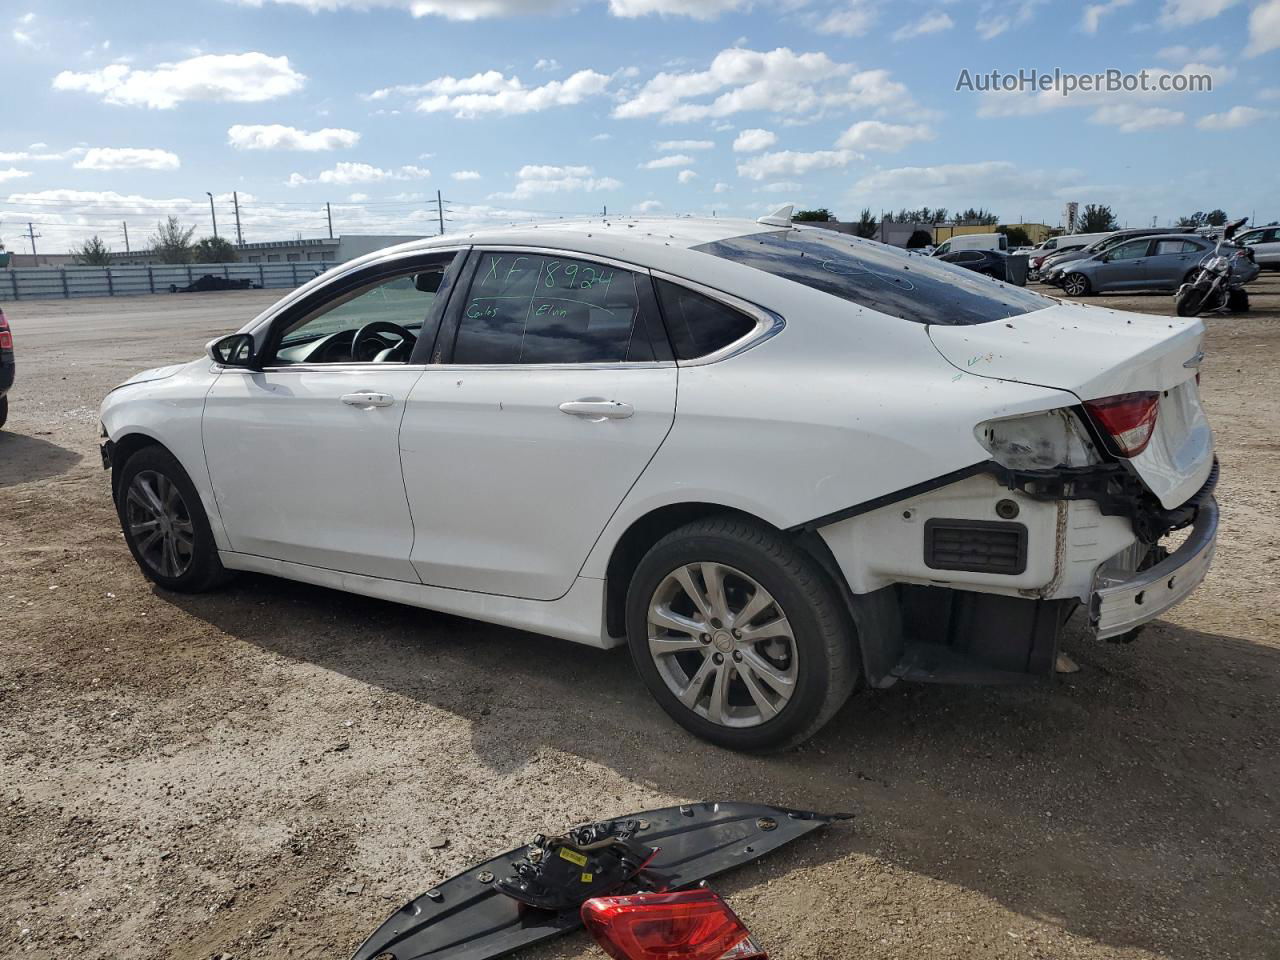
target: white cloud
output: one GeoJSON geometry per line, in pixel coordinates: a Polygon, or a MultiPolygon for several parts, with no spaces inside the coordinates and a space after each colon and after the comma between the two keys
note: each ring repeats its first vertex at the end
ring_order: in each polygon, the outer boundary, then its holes
{"type": "Polygon", "coordinates": [[[1130,5],[1134,0],[1104,0],[1104,2],[1087,4],[1084,10],[1081,23],[1081,29],[1088,34],[1096,34],[1103,18],[1121,8],[1130,5]]]}
{"type": "Polygon", "coordinates": [[[1209,63],[1222,62],[1224,55],[1222,48],[1216,45],[1212,45],[1199,48],[1192,48],[1185,45],[1176,45],[1160,49],[1155,56],[1159,59],[1171,62],[1185,63],[1190,62],[1209,63]]]}
{"type": "Polygon", "coordinates": [[[451,174],[452,179],[459,182],[480,180],[482,175],[478,172],[473,170],[462,170],[456,171],[451,174]]]}
{"type": "Polygon", "coordinates": [[[681,154],[676,154],[657,158],[638,165],[643,169],[647,169],[651,170],[668,168],[680,166],[686,166],[695,162],[694,158],[690,156],[681,154]]]}
{"type": "Polygon", "coordinates": [[[770,183],[760,188],[758,192],[769,193],[794,193],[803,189],[803,185],[797,182],[791,181],[782,181],[770,183]]]}
{"type": "Polygon", "coordinates": [[[633,205],[633,211],[640,213],[650,213],[662,209],[663,205],[660,201],[654,200],[646,200],[633,205]]]}
{"type": "Polygon", "coordinates": [[[1280,87],[1268,87],[1257,90],[1257,98],[1263,100],[1280,100],[1280,87]]]}
{"type": "Polygon", "coordinates": [[[1208,114],[1197,121],[1197,127],[1208,130],[1228,130],[1243,127],[1274,116],[1272,113],[1249,106],[1237,105],[1224,112],[1208,114]]]}
{"type": "MultiPolygon", "coordinates": [[[[329,12],[343,10],[367,10],[375,8],[403,9],[415,17],[438,16],[457,21],[474,21],[482,19],[556,13],[571,9],[570,0],[239,0],[246,5],[260,6],[268,2],[298,6],[313,12],[329,12]]],[[[649,15],[684,16],[702,20],[713,19],[722,13],[748,7],[750,0],[609,0],[609,13],[616,17],[633,18],[649,15]]]]}
{"type": "Polygon", "coordinates": [[[722,182],[718,182],[714,185],[713,192],[717,194],[722,194],[727,192],[731,189],[729,184],[722,182]]]}
{"type": "Polygon", "coordinates": [[[1008,161],[986,161],[975,163],[901,167],[873,172],[855,182],[852,194],[855,203],[888,209],[903,206],[917,207],[922,205],[954,207],[975,202],[969,198],[977,197],[986,205],[1000,212],[996,205],[1012,204],[1040,210],[1047,201],[1056,208],[1061,200],[1077,199],[1078,173],[1070,169],[1030,170],[1008,161]]]}
{"type": "Polygon", "coordinates": [[[854,151],[841,149],[807,152],[785,151],[761,154],[742,161],[737,168],[739,175],[756,181],[786,176],[803,176],[816,170],[840,168],[845,167],[858,156],[854,151]]]}
{"type": "Polygon", "coordinates": [[[159,170],[174,170],[180,168],[180,158],[175,154],[166,150],[151,148],[89,148],[74,166],[78,169],[97,170],[102,171],[136,169],[159,170]]]}
{"type": "Polygon", "coordinates": [[[720,118],[748,110],[806,116],[833,109],[906,107],[912,103],[906,89],[884,70],[856,71],[851,64],[835,62],[824,53],[797,53],[782,47],[765,53],[736,47],[719,52],[705,71],[656,74],[614,109],[615,118],[658,117],[661,122],[686,122],[720,118]]]}
{"type": "Polygon", "coordinates": [[[594,142],[604,142],[612,139],[612,135],[608,133],[596,133],[590,139],[594,142]]]}
{"type": "Polygon", "coordinates": [[[359,142],[361,135],[356,131],[340,128],[326,128],[315,131],[307,131],[279,124],[253,125],[235,124],[228,129],[228,142],[232,147],[242,150],[277,150],[322,151],[354,147],[359,142]]]}
{"type": "Polygon", "coordinates": [[[564,80],[550,81],[540,86],[528,87],[516,76],[508,77],[496,69],[462,78],[444,76],[420,85],[405,85],[379,89],[368,95],[369,100],[382,100],[394,94],[418,96],[413,108],[422,112],[453,112],[457,118],[472,118],[487,113],[510,115],[537,112],[554,107],[579,104],[585,99],[605,93],[611,78],[591,70],[579,70],[564,80]]]}
{"type": "Polygon", "coordinates": [[[19,162],[48,161],[63,160],[84,152],[84,148],[74,148],[70,150],[59,152],[51,152],[47,150],[47,144],[41,143],[35,143],[30,145],[26,151],[8,152],[0,152],[0,162],[8,163],[19,162]]]}
{"type": "Polygon", "coordinates": [[[1122,103],[1104,106],[1097,110],[1089,119],[1094,123],[1115,126],[1123,133],[1134,133],[1162,127],[1180,125],[1185,119],[1184,112],[1158,107],[1149,107],[1122,103]]]}
{"type": "Polygon", "coordinates": [[[517,182],[512,192],[492,195],[500,199],[524,199],[542,194],[568,192],[591,192],[615,190],[622,186],[621,182],[610,177],[596,178],[592,167],[585,165],[525,165],[517,172],[517,182]]]}
{"type": "Polygon", "coordinates": [[[1255,57],[1273,50],[1280,48],[1280,0],[1264,0],[1251,11],[1249,19],[1249,43],[1245,51],[1246,56],[1255,57]]]}
{"type": "Polygon", "coordinates": [[[669,140],[656,142],[653,147],[659,151],[699,151],[712,149],[715,145],[714,141],[708,140],[697,140],[687,139],[685,140],[669,140]]]}
{"type": "Polygon", "coordinates": [[[1039,8],[1046,4],[1049,0],[999,0],[984,4],[976,24],[976,30],[982,39],[989,40],[1031,22],[1039,8]]]}
{"type": "Polygon", "coordinates": [[[734,140],[733,147],[734,152],[750,153],[764,150],[776,144],[778,139],[775,133],[766,129],[755,128],[742,130],[734,140]]]}
{"type": "Polygon", "coordinates": [[[135,69],[124,63],[113,64],[96,71],[85,72],[61,71],[53,80],[54,90],[83,92],[100,96],[106,103],[167,109],[185,101],[259,102],[291,94],[303,89],[306,77],[293,69],[287,56],[272,57],[260,52],[247,52],[238,54],[202,55],[174,63],[159,64],[155,69],[135,69]]]}
{"type": "Polygon", "coordinates": [[[714,19],[722,13],[735,10],[747,6],[747,0],[609,0],[609,10],[614,16],[631,18],[654,14],[666,16],[686,16],[701,20],[714,19]]]}
{"type": "Polygon", "coordinates": [[[561,64],[554,58],[539,58],[534,65],[534,70],[545,71],[556,71],[561,69],[561,64]]]}
{"type": "Polygon", "coordinates": [[[1167,28],[1184,27],[1215,18],[1240,0],[1165,0],[1159,19],[1162,26],[1167,28]]]}
{"type": "Polygon", "coordinates": [[[688,184],[698,177],[696,172],[690,169],[686,169],[679,172],[677,179],[680,184],[688,184]]]}
{"type": "Polygon", "coordinates": [[[933,140],[935,135],[931,128],[925,124],[909,125],[898,125],[873,120],[857,122],[841,135],[837,142],[838,147],[860,151],[876,151],[895,152],[915,141],[933,140]]]}
{"type": "Polygon", "coordinates": [[[430,176],[430,170],[412,165],[407,165],[392,169],[385,169],[361,162],[339,162],[333,168],[322,171],[312,179],[296,172],[291,174],[287,182],[288,187],[310,184],[333,184],[338,185],[406,180],[424,179],[430,176]]]}
{"type": "Polygon", "coordinates": [[[954,20],[945,12],[938,10],[926,14],[918,20],[905,24],[893,33],[893,40],[901,41],[917,37],[946,31],[954,27],[954,20]]]}
{"type": "Polygon", "coordinates": [[[350,194],[348,198],[351,203],[364,203],[370,199],[370,195],[365,193],[360,193],[359,192],[350,194]]]}
{"type": "Polygon", "coordinates": [[[870,0],[845,0],[843,6],[833,11],[818,23],[817,29],[821,32],[849,37],[856,37],[864,35],[874,23],[878,13],[875,3],[870,0]]]}
{"type": "Polygon", "coordinates": [[[0,169],[0,182],[27,177],[31,176],[31,172],[12,167],[5,169],[0,169]]]}

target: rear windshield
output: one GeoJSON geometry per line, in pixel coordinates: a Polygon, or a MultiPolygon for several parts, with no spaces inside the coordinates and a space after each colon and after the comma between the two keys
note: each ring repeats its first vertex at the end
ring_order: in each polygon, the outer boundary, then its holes
{"type": "Polygon", "coordinates": [[[1025,314],[1052,306],[1054,301],[1023,289],[999,283],[961,267],[871,241],[820,230],[791,229],[736,237],[698,246],[696,250],[737,262],[796,282],[871,309],[917,323],[947,325],[973,325],[1025,314]]]}

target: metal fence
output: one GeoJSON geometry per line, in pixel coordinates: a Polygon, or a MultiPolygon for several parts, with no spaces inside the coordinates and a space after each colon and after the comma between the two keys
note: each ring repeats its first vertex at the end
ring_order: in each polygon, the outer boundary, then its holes
{"type": "Polygon", "coordinates": [[[47,267],[0,270],[0,302],[12,300],[130,295],[169,292],[182,289],[208,275],[233,281],[248,281],[255,288],[293,288],[303,283],[336,265],[328,260],[266,263],[208,263],[185,265],[125,266],[100,267],[86,266],[47,267]]]}

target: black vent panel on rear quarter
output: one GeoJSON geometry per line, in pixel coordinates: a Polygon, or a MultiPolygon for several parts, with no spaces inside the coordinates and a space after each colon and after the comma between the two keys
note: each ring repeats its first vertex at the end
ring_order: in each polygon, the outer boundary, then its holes
{"type": "Polygon", "coordinates": [[[1020,523],[958,519],[930,519],[925,523],[924,558],[926,565],[932,569],[1015,575],[1024,573],[1027,561],[1027,527],[1020,523]]]}

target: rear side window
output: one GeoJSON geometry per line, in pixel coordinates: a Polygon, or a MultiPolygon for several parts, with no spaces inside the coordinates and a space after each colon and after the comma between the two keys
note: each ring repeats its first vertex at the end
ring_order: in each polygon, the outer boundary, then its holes
{"type": "Polygon", "coordinates": [[[659,299],[676,358],[682,360],[691,360],[706,356],[729,345],[750,333],[756,326],[755,320],[720,302],[674,283],[659,279],[657,283],[659,299]]]}
{"type": "Polygon", "coordinates": [[[483,252],[461,315],[452,361],[456,364],[542,364],[638,362],[655,360],[646,332],[636,274],[612,266],[555,256],[509,252],[483,252]]]}
{"type": "Polygon", "coordinates": [[[968,325],[990,322],[1047,308],[1054,301],[1024,289],[996,283],[963,268],[872,241],[816,230],[793,229],[742,236],[702,245],[693,249],[743,264],[888,315],[923,324],[968,325]]]}

